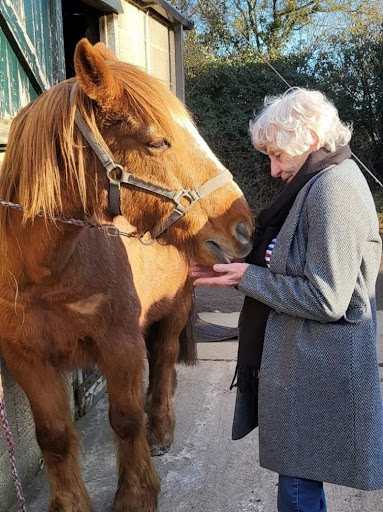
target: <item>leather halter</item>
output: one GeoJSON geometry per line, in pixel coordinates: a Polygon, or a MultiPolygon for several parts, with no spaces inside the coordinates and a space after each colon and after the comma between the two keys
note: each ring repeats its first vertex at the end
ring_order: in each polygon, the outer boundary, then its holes
{"type": "MultiPolygon", "coordinates": [[[[201,186],[191,190],[190,189],[168,190],[153,184],[134,177],[131,173],[125,171],[122,165],[115,163],[110,153],[103,148],[79,111],[75,111],[75,123],[83,136],[86,140],[105,169],[109,182],[109,188],[108,203],[110,212],[114,215],[120,215],[120,190],[121,186],[133,186],[156,194],[171,200],[174,204],[174,209],[165,221],[153,227],[150,232],[153,241],[185,214],[188,209],[200,199],[229,182],[233,179],[232,174],[226,169],[207,181],[201,186]],[[181,202],[182,199],[186,199],[188,203],[185,207],[181,202]]],[[[71,93],[71,103],[73,103],[75,90],[79,86],[77,81],[72,88],[71,93]]]]}

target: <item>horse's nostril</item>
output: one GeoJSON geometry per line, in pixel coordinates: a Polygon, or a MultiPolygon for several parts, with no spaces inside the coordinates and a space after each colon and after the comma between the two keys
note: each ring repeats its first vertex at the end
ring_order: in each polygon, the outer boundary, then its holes
{"type": "Polygon", "coordinates": [[[237,225],[235,229],[237,239],[244,245],[245,245],[249,244],[251,239],[245,224],[242,222],[238,224],[237,225]]]}

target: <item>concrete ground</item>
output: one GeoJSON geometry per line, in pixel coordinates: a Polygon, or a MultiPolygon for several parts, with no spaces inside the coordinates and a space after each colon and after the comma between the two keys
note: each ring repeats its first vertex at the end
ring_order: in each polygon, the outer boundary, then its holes
{"type": "MultiPolygon", "coordinates": [[[[230,392],[229,387],[234,372],[237,346],[236,341],[210,343],[200,343],[198,347],[200,363],[196,368],[178,367],[179,385],[175,404],[177,417],[176,440],[169,453],[154,460],[162,482],[159,512],[276,512],[277,475],[258,466],[257,431],[238,441],[231,441],[231,425],[234,403],[234,391],[230,392]]],[[[93,501],[95,512],[106,512],[110,510],[116,485],[113,437],[107,419],[108,405],[106,395],[88,415],[77,423],[83,445],[83,469],[85,481],[93,501]]],[[[383,512],[383,491],[365,492],[327,484],[328,512],[383,512]]],[[[49,493],[44,470],[41,472],[26,490],[28,512],[43,512],[47,510],[49,493]]],[[[206,321],[227,325],[234,325],[239,315],[211,311],[200,315],[206,321]]],[[[383,310],[379,314],[379,354],[383,380],[383,310]]],[[[233,306],[237,298],[228,296],[227,302],[233,306]]],[[[9,512],[17,512],[16,506],[9,512]]]]}

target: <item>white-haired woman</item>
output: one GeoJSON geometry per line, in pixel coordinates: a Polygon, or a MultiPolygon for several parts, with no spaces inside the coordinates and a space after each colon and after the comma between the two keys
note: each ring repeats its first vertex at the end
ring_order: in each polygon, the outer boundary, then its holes
{"type": "Polygon", "coordinates": [[[322,512],[326,510],[323,481],[366,490],[383,488],[383,415],[376,347],[376,319],[375,284],[381,257],[381,243],[375,206],[368,186],[360,170],[352,160],[348,143],[351,137],[351,129],[341,122],[336,109],[320,92],[294,88],[283,95],[270,101],[249,127],[254,147],[270,156],[271,176],[281,178],[286,184],[281,195],[258,216],[253,251],[244,263],[217,264],[212,268],[196,266],[193,270],[196,285],[235,286],[246,296],[240,319],[240,339],[236,377],[237,394],[232,437],[238,440],[259,424],[260,465],[279,473],[278,512],[322,512]]]}

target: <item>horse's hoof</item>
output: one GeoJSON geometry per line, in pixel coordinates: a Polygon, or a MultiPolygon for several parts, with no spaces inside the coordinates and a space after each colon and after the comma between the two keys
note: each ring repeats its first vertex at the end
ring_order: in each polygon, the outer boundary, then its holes
{"type": "Polygon", "coordinates": [[[151,445],[150,447],[150,451],[152,456],[161,456],[170,451],[171,446],[170,444],[168,445],[151,445]]]}
{"type": "Polygon", "coordinates": [[[54,499],[51,503],[49,508],[49,512],[91,512],[94,510],[89,500],[86,499],[80,502],[80,497],[73,497],[73,501],[69,499],[62,498],[64,499],[54,499]]]}
{"type": "Polygon", "coordinates": [[[140,496],[139,493],[136,496],[132,493],[126,493],[118,492],[113,505],[112,512],[156,512],[158,508],[157,496],[140,496]]]}
{"type": "Polygon", "coordinates": [[[137,505],[124,504],[120,502],[121,503],[114,503],[112,510],[112,512],[156,512],[157,510],[157,504],[150,504],[146,505],[142,503],[136,506],[137,505]]]}
{"type": "Polygon", "coordinates": [[[124,472],[124,477],[120,477],[118,483],[118,489],[115,496],[112,512],[156,512],[158,508],[158,498],[161,488],[160,481],[152,461],[149,457],[145,468],[141,466],[142,472],[140,473],[124,472]]]}

